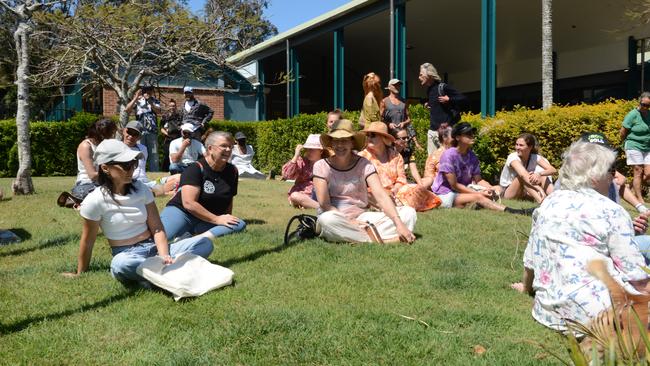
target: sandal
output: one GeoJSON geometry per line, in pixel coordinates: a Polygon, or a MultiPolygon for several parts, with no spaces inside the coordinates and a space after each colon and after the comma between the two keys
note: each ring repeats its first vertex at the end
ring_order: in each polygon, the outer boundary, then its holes
{"type": "Polygon", "coordinates": [[[61,207],[72,208],[78,208],[82,201],[68,192],[62,192],[57,199],[57,205],[61,207]]]}

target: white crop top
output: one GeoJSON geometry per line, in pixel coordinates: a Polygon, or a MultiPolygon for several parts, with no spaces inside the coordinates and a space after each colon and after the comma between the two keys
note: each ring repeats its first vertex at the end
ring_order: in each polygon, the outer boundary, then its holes
{"type": "Polygon", "coordinates": [[[80,214],[83,218],[94,221],[99,221],[99,224],[104,234],[108,239],[115,240],[122,240],[132,238],[142,233],[148,229],[146,205],[154,201],[153,195],[150,189],[140,181],[134,181],[133,184],[137,191],[124,196],[116,194],[114,195],[115,201],[111,198],[110,194],[104,192],[104,188],[99,187],[91,192],[84,200],[81,205],[80,214]]]}

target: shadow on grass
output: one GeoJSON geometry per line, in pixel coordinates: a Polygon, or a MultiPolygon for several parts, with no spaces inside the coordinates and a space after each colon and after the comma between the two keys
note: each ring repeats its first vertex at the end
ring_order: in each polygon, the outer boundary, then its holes
{"type": "Polygon", "coordinates": [[[256,219],[241,219],[248,225],[260,225],[268,223],[264,220],[256,219]]]}
{"type": "Polygon", "coordinates": [[[266,255],[274,253],[278,253],[283,251],[304,241],[294,241],[287,244],[288,245],[281,244],[272,248],[259,250],[250,254],[236,258],[231,259],[221,262],[216,262],[218,265],[229,268],[231,266],[237,264],[256,260],[266,255]]]}
{"type": "MultiPolygon", "coordinates": [[[[20,255],[34,251],[63,245],[69,241],[73,239],[78,240],[79,236],[72,234],[60,236],[48,239],[41,240],[38,244],[32,247],[26,248],[22,248],[10,251],[0,253],[0,257],[15,256],[20,255]]],[[[10,229],[15,233],[24,240],[25,240],[20,230],[25,231],[21,229],[10,229]]]]}
{"type": "Polygon", "coordinates": [[[77,308],[63,311],[57,313],[33,317],[22,320],[12,324],[0,324],[0,335],[4,335],[19,332],[33,325],[41,322],[45,320],[57,320],[69,316],[105,307],[115,302],[123,300],[133,296],[138,292],[136,290],[132,290],[122,294],[112,296],[103,300],[94,303],[81,306],[77,308]]]}
{"type": "Polygon", "coordinates": [[[26,240],[27,240],[31,239],[32,235],[27,230],[20,228],[12,228],[8,230],[12,232],[22,239],[23,241],[26,240]]]}

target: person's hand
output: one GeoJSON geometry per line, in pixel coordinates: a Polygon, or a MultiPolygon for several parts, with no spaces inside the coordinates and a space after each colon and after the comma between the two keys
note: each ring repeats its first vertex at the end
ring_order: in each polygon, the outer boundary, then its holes
{"type": "Polygon", "coordinates": [[[397,125],[394,123],[389,123],[389,128],[392,130],[396,129],[397,127],[398,129],[399,124],[397,125]]]}
{"type": "Polygon", "coordinates": [[[401,241],[410,244],[414,242],[416,238],[414,234],[401,222],[396,226],[396,227],[400,240],[401,241]]]}
{"type": "Polygon", "coordinates": [[[643,234],[646,232],[648,225],[648,217],[647,213],[643,213],[638,216],[633,220],[633,224],[634,230],[636,234],[643,234]]]}
{"type": "Polygon", "coordinates": [[[142,90],[140,89],[139,88],[136,92],[136,97],[138,97],[142,96],[142,90]]]}
{"type": "Polygon", "coordinates": [[[295,149],[294,156],[294,157],[298,158],[296,157],[300,156],[300,154],[303,149],[303,145],[302,144],[298,144],[295,149]]]}
{"type": "Polygon", "coordinates": [[[190,144],[191,146],[191,138],[184,138],[181,143],[181,145],[183,148],[187,148],[190,144]]]}
{"type": "Polygon", "coordinates": [[[494,192],[494,191],[490,189],[486,189],[486,190],[479,191],[479,193],[486,197],[490,199],[492,199],[494,192]]]}
{"type": "Polygon", "coordinates": [[[449,96],[445,95],[438,97],[438,102],[442,104],[444,104],[448,103],[450,99],[449,96]]]}
{"type": "Polygon", "coordinates": [[[404,122],[402,122],[398,124],[398,128],[403,129],[406,127],[406,123],[404,122]]]}
{"type": "Polygon", "coordinates": [[[430,109],[430,107],[427,101],[426,103],[425,101],[424,106],[426,109],[430,109]]]}
{"type": "Polygon", "coordinates": [[[79,274],[75,272],[65,272],[60,274],[66,278],[78,278],[79,276],[79,274]]]}
{"type": "Polygon", "coordinates": [[[174,263],[175,259],[168,254],[168,255],[161,256],[162,259],[164,264],[167,265],[174,263]]]}
{"type": "Polygon", "coordinates": [[[220,225],[225,226],[231,228],[239,223],[239,219],[236,217],[232,215],[228,214],[223,214],[225,215],[221,215],[217,216],[214,222],[216,225],[220,225]]]}
{"type": "Polygon", "coordinates": [[[540,175],[537,173],[532,172],[530,173],[529,174],[529,179],[530,183],[535,185],[540,184],[541,180],[541,175],[540,175]]]}
{"type": "Polygon", "coordinates": [[[515,282],[517,283],[512,283],[510,286],[512,289],[517,291],[520,293],[525,293],[525,291],[524,284],[521,282],[515,282]]]}

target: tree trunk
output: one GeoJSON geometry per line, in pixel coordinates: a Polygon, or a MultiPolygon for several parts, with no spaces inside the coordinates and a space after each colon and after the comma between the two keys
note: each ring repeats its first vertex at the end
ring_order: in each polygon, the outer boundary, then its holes
{"type": "Polygon", "coordinates": [[[130,114],[126,111],[126,104],[128,104],[120,99],[118,99],[119,111],[119,120],[120,126],[118,126],[118,130],[121,134],[121,129],[128,123],[130,114]]]}
{"type": "Polygon", "coordinates": [[[548,110],[552,107],[553,101],[553,49],[552,26],[552,0],[542,0],[542,106],[544,110],[548,110]]]}
{"type": "Polygon", "coordinates": [[[30,27],[25,20],[20,20],[14,35],[18,63],[16,75],[17,95],[17,110],[16,114],[17,136],[19,167],[16,178],[12,185],[13,193],[19,195],[30,194],[34,193],[34,189],[31,174],[31,163],[32,163],[30,142],[29,127],[30,110],[29,101],[29,86],[28,82],[29,70],[29,51],[28,47],[30,27]]]}

